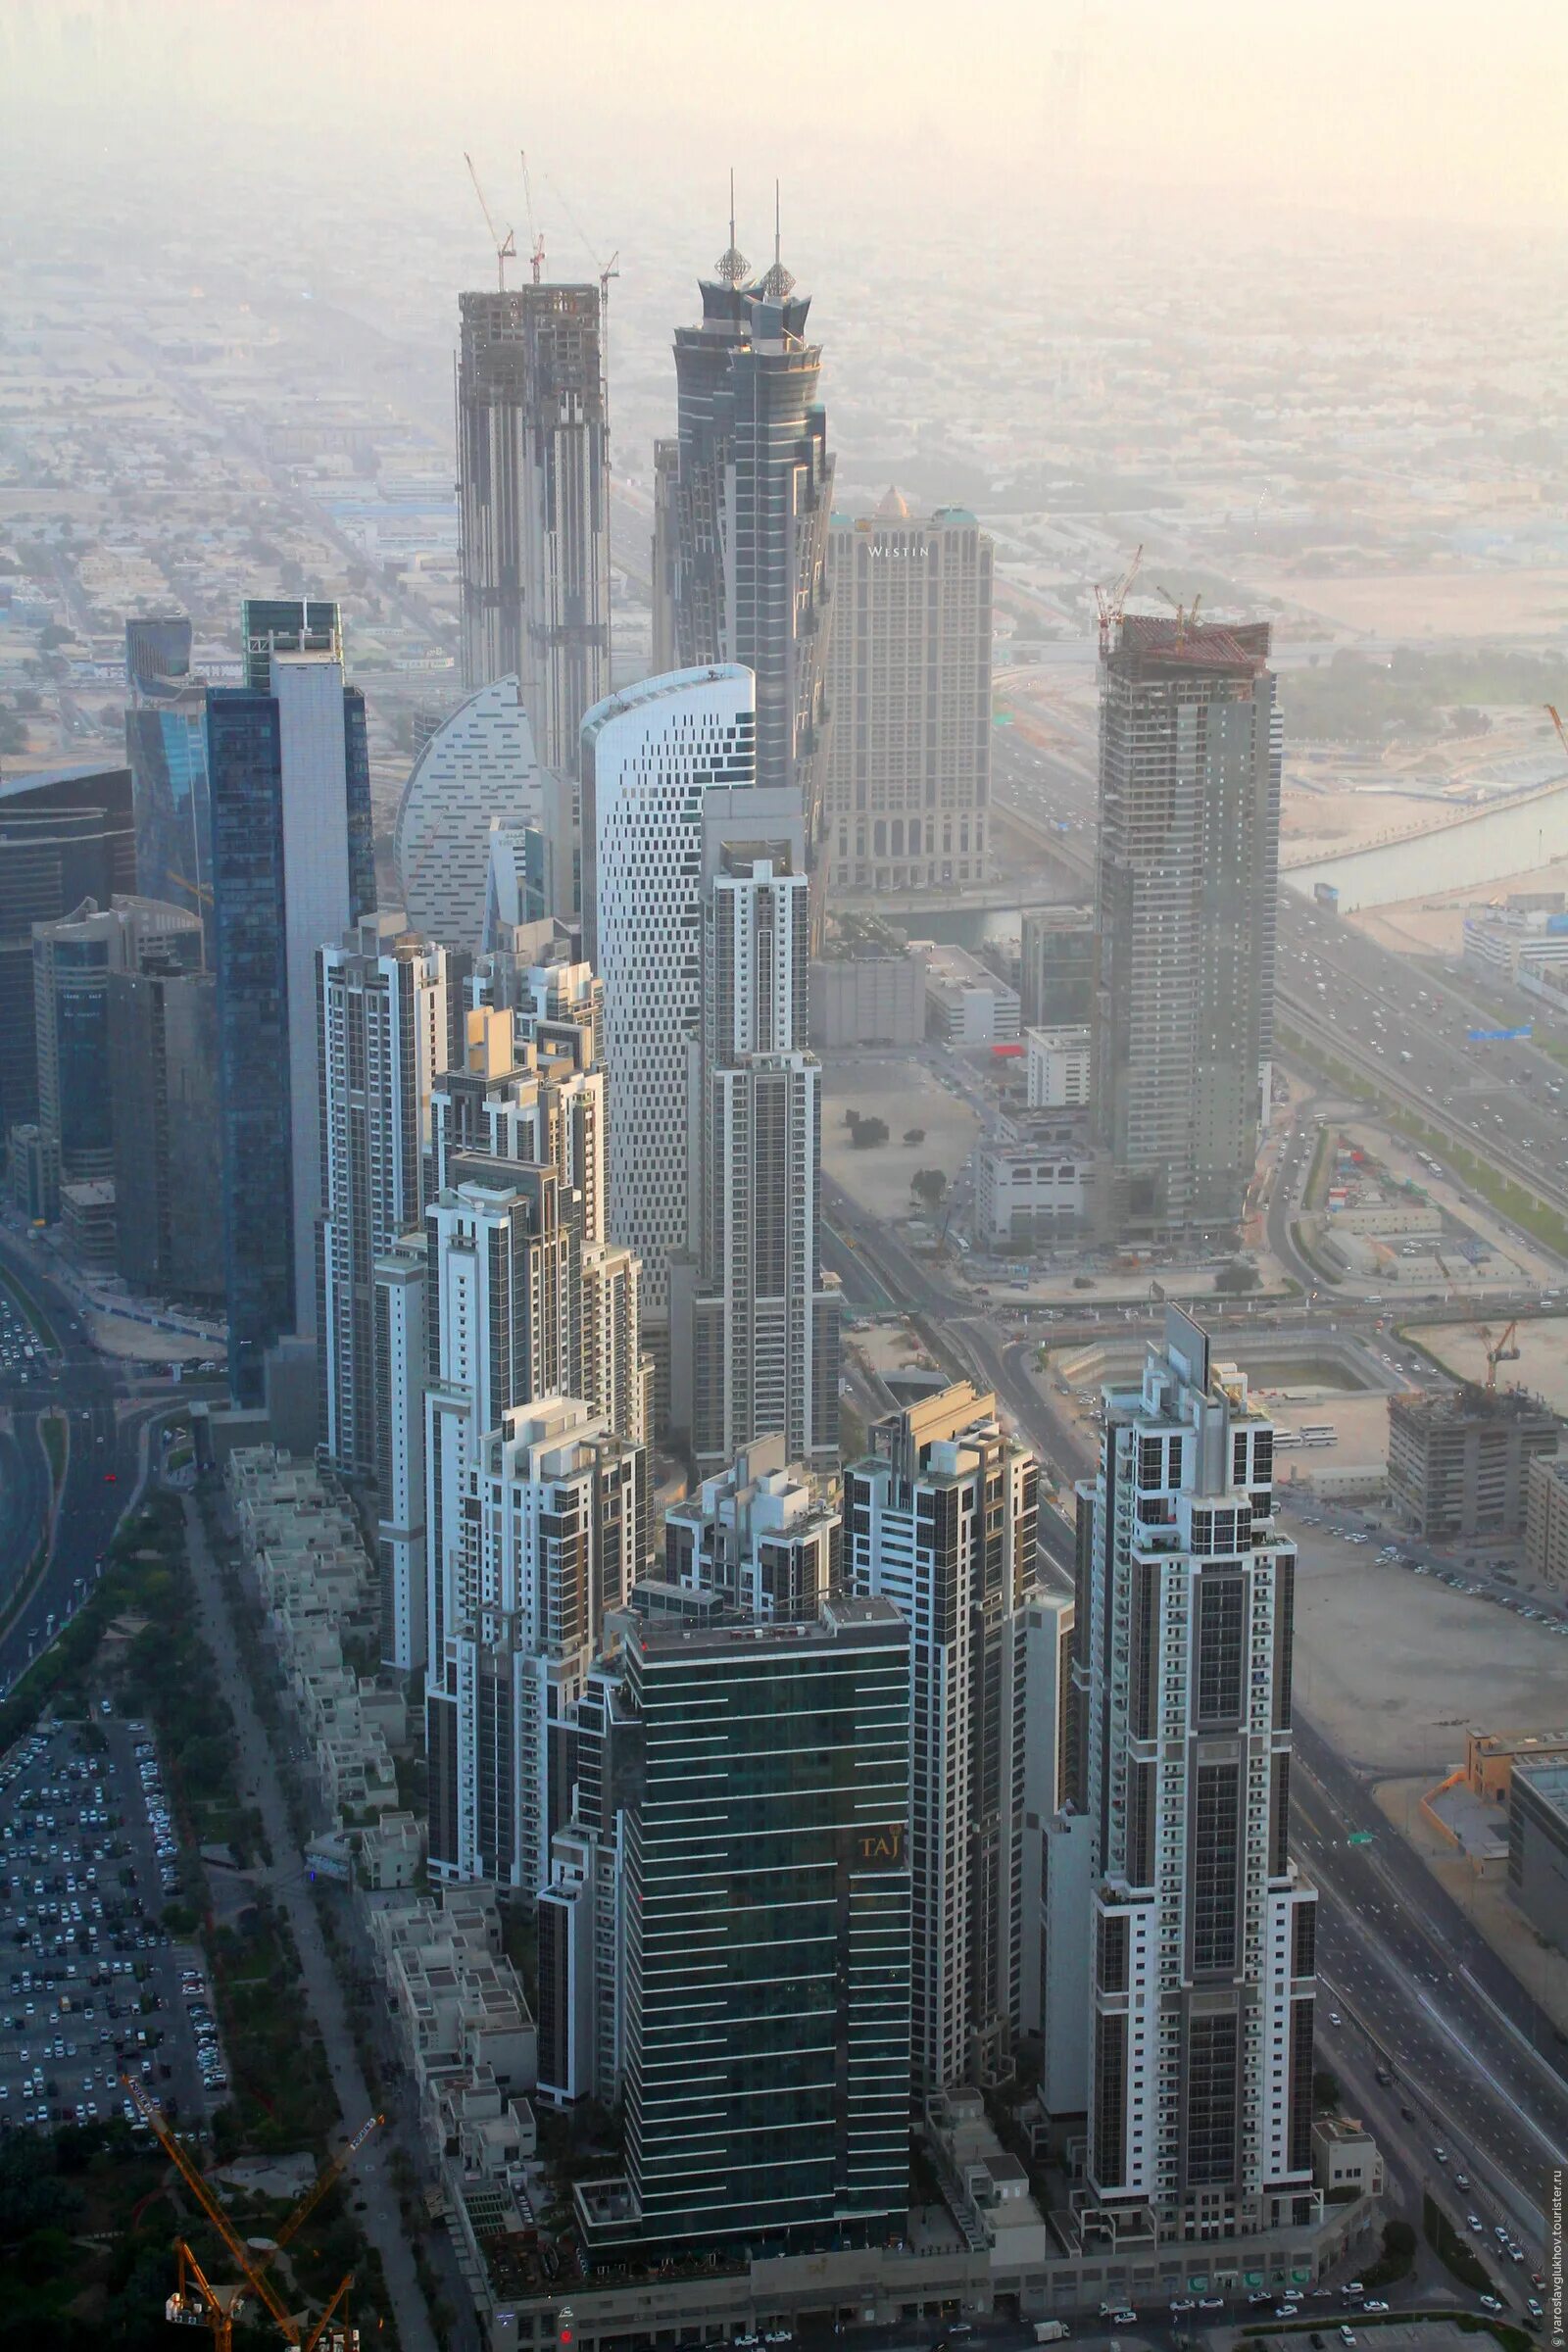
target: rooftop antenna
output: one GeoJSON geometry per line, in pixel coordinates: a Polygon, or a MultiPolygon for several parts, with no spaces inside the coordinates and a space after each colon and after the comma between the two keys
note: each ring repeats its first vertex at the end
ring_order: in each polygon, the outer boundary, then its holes
{"type": "Polygon", "coordinates": [[[465,150],[465,159],[497,256],[499,288],[504,294],[506,290],[505,267],[507,260],[515,258],[516,250],[514,229],[509,226],[503,239],[498,235],[470,155],[465,150]]]}
{"type": "Polygon", "coordinates": [[[545,247],[542,233],[537,232],[533,209],[530,180],[525,150],[519,150],[530,239],[530,263],[532,282],[537,285],[541,280],[545,257],[545,247]]]}
{"type": "Polygon", "coordinates": [[[760,289],[768,299],[783,301],[792,289],[795,281],[791,273],[783,268],[781,257],[781,210],[780,181],[775,178],[775,251],[773,264],[760,281],[760,289]]]}
{"type": "Polygon", "coordinates": [[[732,288],[738,287],[750,273],[750,265],[738,249],[736,240],[734,186],[734,172],[731,167],[729,177],[729,245],[716,266],[719,278],[732,288]]]}

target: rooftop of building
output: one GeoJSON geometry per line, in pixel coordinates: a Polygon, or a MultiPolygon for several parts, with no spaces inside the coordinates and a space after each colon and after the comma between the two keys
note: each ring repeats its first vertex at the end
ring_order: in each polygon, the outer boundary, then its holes
{"type": "Polygon", "coordinates": [[[1256,675],[1264,668],[1270,649],[1271,624],[1264,622],[1225,626],[1179,616],[1126,613],[1122,617],[1113,657],[1189,669],[1256,675]]]}
{"type": "Polygon", "coordinates": [[[657,674],[622,687],[593,707],[583,717],[582,734],[585,742],[603,730],[610,721],[683,696],[702,684],[746,686],[755,697],[755,674],[742,663],[718,662],[657,674]]]}
{"type": "Polygon", "coordinates": [[[635,1638],[638,1649],[650,1663],[667,1663],[678,1657],[798,1650],[809,1644],[882,1641],[893,1635],[906,1640],[906,1622],[892,1602],[878,1595],[861,1598],[837,1593],[822,1603],[820,1616],[810,1620],[759,1622],[741,1618],[709,1626],[694,1626],[676,1619],[642,1621],[635,1638]]]}
{"type": "Polygon", "coordinates": [[[1525,1786],[1549,1810],[1562,1817],[1564,1825],[1568,1829],[1568,1758],[1528,1760],[1516,1757],[1513,1776],[1514,1787],[1525,1786]]]}
{"type": "Polygon", "coordinates": [[[1453,1389],[1409,1391],[1391,1396],[1389,1402],[1391,1425],[1401,1420],[1418,1428],[1492,1422],[1556,1419],[1543,1398],[1520,1387],[1490,1389],[1476,1383],[1467,1383],[1453,1389]]]}

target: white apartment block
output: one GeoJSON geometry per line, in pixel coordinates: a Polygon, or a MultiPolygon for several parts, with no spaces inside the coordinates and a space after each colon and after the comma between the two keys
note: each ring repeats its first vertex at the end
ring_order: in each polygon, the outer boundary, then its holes
{"type": "Polygon", "coordinates": [[[787,1455],[823,1467],[837,1463],[840,1292],[821,1267],[820,1198],[821,1072],[807,1044],[810,909],[801,819],[793,791],[708,795],[704,812],[700,1041],[693,1047],[696,1148],[689,1169],[693,1252],[677,1254],[671,1265],[670,1426],[685,1437],[699,1465],[715,1469],[759,1438],[782,1436],[787,1455]]]}
{"type": "Polygon", "coordinates": [[[1092,1029],[1087,1025],[1053,1028],[1030,1028],[1025,1031],[1027,1102],[1029,1109],[1088,1106],[1092,1100],[1092,1029]]]}
{"type": "Polygon", "coordinates": [[[301,1338],[317,1337],[317,1224],[322,1205],[320,1019],[318,1005],[317,956],[323,943],[339,939],[354,921],[349,838],[344,813],[349,755],[342,661],[329,653],[272,653],[270,689],[276,702],[280,758],[290,1106],[295,1330],[301,1338]]]}
{"type": "Polygon", "coordinates": [[[1018,1621],[1035,1580],[1039,1477],[1036,1457],[1003,1434],[994,1398],[960,1382],[877,1426],[870,1455],[845,1469],[843,1570],[851,1592],[891,1600],[911,1630],[913,1669],[913,1752],[910,1856],[913,1886],[912,2050],[915,2084],[926,2092],[999,2078],[1009,2059],[1022,2000],[1022,1831],[1029,1739],[1040,1736],[1026,1686],[1027,1650],[1018,1621]]]}
{"type": "Polygon", "coordinates": [[[740,792],[756,784],[756,686],[752,671],[731,663],[651,677],[609,698],[587,713],[581,730],[584,952],[605,985],[605,1057],[610,1075],[611,1234],[642,1259],[645,1313],[662,1321],[668,1315],[668,1257],[688,1243],[689,1041],[701,1034],[702,803],[714,788],[740,792]]]}
{"type": "Polygon", "coordinates": [[[985,881],[991,871],[990,819],[993,541],[963,509],[942,509],[928,518],[912,517],[898,492],[890,491],[872,518],[832,523],[828,536],[828,564],[833,603],[828,700],[833,712],[826,775],[827,874],[834,890],[927,890],[985,881]]]}
{"type": "MultiPolygon", "coordinates": [[[[453,1566],[445,1658],[455,1689],[456,1789],[441,1796],[456,1815],[456,1851],[432,1853],[432,1864],[460,1879],[487,1878],[533,1900],[550,1874],[552,1735],[582,1690],[601,1639],[606,1612],[620,1607],[643,1566],[647,1525],[647,1464],[643,1447],[625,1445],[579,1399],[547,1396],[504,1414],[500,1426],[480,1440],[453,1566]]],[[[555,1791],[564,1814],[570,1788],[555,1791]]]]}
{"type": "Polygon", "coordinates": [[[421,1219],[426,1192],[432,1084],[447,1055],[448,1023],[445,955],[440,948],[405,932],[401,914],[368,916],[336,946],[322,946],[318,953],[317,997],[320,1024],[322,1200],[318,1264],[322,1441],[331,1459],[349,1475],[373,1475],[391,1399],[377,1389],[373,1271],[376,1257],[421,1219]]]}
{"type": "Polygon", "coordinates": [[[427,1608],[425,1529],[424,1393],[426,1375],[428,1258],[424,1234],[420,1230],[401,1237],[374,1259],[372,1304],[376,1393],[383,1401],[383,1416],[376,1431],[377,1544],[382,1590],[382,1657],[385,1664],[408,1673],[425,1664],[427,1608]]]}
{"type": "Polygon", "coordinates": [[[1180,1310],[1167,1309],[1164,1345],[1151,1348],[1139,1387],[1107,1387],[1101,1471],[1079,1488],[1078,1702],[1085,1712],[1081,1804],[1092,1843],[1090,1936],[1076,1946],[1053,1939],[1049,1995],[1091,2015],[1086,2179],[1078,2199],[1084,2241],[1114,2245],[1129,2234],[1197,2241],[1313,2222],[1319,2212],[1311,2150],[1316,1891],[1299,1878],[1288,1850],[1295,1547],[1274,1519],[1272,1423],[1250,1402],[1245,1374],[1211,1357],[1208,1336],[1180,1310]]]}

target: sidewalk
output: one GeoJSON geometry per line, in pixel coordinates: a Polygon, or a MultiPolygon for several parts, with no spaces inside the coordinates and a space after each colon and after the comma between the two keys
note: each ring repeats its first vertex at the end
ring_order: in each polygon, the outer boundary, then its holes
{"type": "MultiPolygon", "coordinates": [[[[299,1954],[306,2004],[321,2030],[330,2076],[347,2128],[353,2130],[374,2110],[358,2058],[341,1988],[327,1952],[291,1829],[276,1767],[240,1662],[234,1627],[195,1502],[186,1496],[184,1513],[203,1636],[213,1652],[222,1692],[233,1712],[242,1787],[255,1797],[273,1858],[270,1873],[259,1874],[289,1918],[299,1954]]],[[[402,2226],[398,2195],[386,2170],[389,2146],[380,2132],[372,2135],[356,2162],[349,2182],[354,2199],[366,2203],[361,2219],[367,2238],[379,2254],[404,2352],[437,2352],[436,2341],[402,2226]]]]}

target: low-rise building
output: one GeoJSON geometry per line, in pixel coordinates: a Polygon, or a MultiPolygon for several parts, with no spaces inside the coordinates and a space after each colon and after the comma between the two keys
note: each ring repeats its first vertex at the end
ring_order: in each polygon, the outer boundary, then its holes
{"type": "Polygon", "coordinates": [[[1525,1565],[1528,1572],[1559,1588],[1568,1588],[1568,1455],[1561,1451],[1533,1455],[1527,1470],[1525,1523],[1525,1565]]]}
{"type": "Polygon", "coordinates": [[[1357,2119],[1332,2115],[1315,2122],[1312,2133],[1314,2182],[1326,2197],[1340,2202],[1354,2197],[1376,2197],[1383,2193],[1385,2176],[1382,2157],[1371,2132],[1357,2119]]]}
{"type": "Polygon", "coordinates": [[[1389,1483],[1395,1501],[1417,1532],[1428,1539],[1517,1535],[1524,1523],[1527,1465],[1534,1455],[1556,1452],[1563,1425],[1539,1398],[1519,1390],[1495,1391],[1470,1384],[1452,1391],[1414,1393],[1390,1397],[1389,1483]]]}
{"type": "Polygon", "coordinates": [[[1004,1123],[997,1136],[975,1147],[974,1240],[983,1249],[1026,1249],[1077,1232],[1089,1223],[1092,1211],[1094,1160],[1076,1121],[1038,1119],[1004,1123]]]}
{"type": "Polygon", "coordinates": [[[1025,1031],[1027,1102],[1030,1110],[1087,1106],[1091,1100],[1092,1076],[1092,1030],[1087,1024],[1048,1028],[1031,1028],[1025,1031]]]}
{"type": "Polygon", "coordinates": [[[906,952],[858,955],[814,960],[809,967],[810,1044],[818,1049],[862,1046],[902,1047],[920,1044],[926,1035],[926,982],[921,965],[906,952]]]}
{"type": "Polygon", "coordinates": [[[965,949],[927,941],[912,941],[909,952],[923,969],[928,1033],[945,1044],[973,1047],[1019,1039],[1021,1014],[1019,994],[965,949]]]}
{"type": "Polygon", "coordinates": [[[1540,1935],[1558,1950],[1568,1952],[1568,1760],[1544,1760],[1515,1762],[1508,1801],[1508,1886],[1510,1894],[1540,1935]]]}
{"type": "Polygon", "coordinates": [[[1568,1760],[1568,1729],[1528,1732],[1484,1732],[1473,1728],[1467,1732],[1464,1779],[1472,1794],[1484,1801],[1506,1805],[1508,1798],[1515,1765],[1568,1760]]]}

